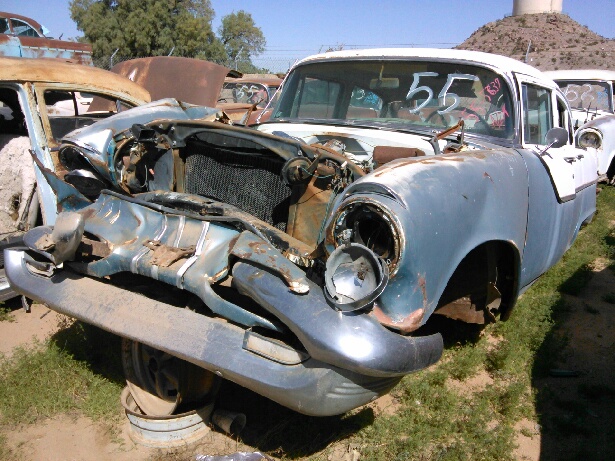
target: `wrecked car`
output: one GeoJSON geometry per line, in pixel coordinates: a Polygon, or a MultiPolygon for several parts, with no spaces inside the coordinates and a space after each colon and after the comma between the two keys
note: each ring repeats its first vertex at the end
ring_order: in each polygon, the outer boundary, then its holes
{"type": "Polygon", "coordinates": [[[614,95],[615,71],[600,69],[590,70],[563,70],[544,72],[560,86],[571,106],[576,132],[575,137],[579,147],[596,153],[598,160],[598,172],[601,179],[613,183],[615,179],[615,122],[614,95]]]}
{"type": "Polygon", "coordinates": [[[596,202],[596,158],[573,146],[571,113],[567,101],[555,84],[535,69],[512,59],[482,53],[451,50],[393,49],[325,53],[299,61],[287,75],[270,120],[253,130],[201,119],[200,108],[165,99],[124,112],[67,134],[55,154],[55,169],[41,165],[41,171],[55,193],[61,210],[53,226],[36,227],[24,235],[22,247],[4,250],[7,274],[15,290],[56,310],[124,337],[122,358],[133,397],[146,414],[169,414],[184,402],[213,390],[219,377],[228,379],[303,414],[322,416],[339,414],[368,402],[389,391],[404,375],[436,363],[444,349],[441,335],[421,328],[433,314],[480,324],[509,317],[517,297],[568,250],[583,223],[593,218],[596,202]]]}
{"type": "MultiPolygon", "coordinates": [[[[39,167],[33,167],[31,150],[41,164],[48,168],[56,169],[57,153],[61,138],[70,131],[109,116],[121,110],[150,102],[149,92],[127,79],[107,71],[77,64],[51,60],[0,57],[0,184],[0,239],[4,240],[22,233],[40,222],[52,225],[57,213],[56,196],[42,177],[39,167]]],[[[3,266],[0,260],[0,299],[7,299],[14,295],[4,276],[3,266]]]]}
{"type": "Polygon", "coordinates": [[[0,12],[0,56],[30,58],[56,58],[69,59],[75,62],[86,65],[93,65],[92,58],[92,48],[90,44],[56,39],[49,37],[49,31],[34,19],[12,13],[0,12]]]}

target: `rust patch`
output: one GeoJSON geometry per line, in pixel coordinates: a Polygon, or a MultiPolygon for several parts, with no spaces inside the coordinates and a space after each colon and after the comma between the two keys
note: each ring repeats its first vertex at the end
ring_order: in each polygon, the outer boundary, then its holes
{"type": "Polygon", "coordinates": [[[486,324],[485,311],[479,308],[473,303],[469,297],[463,297],[437,309],[434,313],[453,319],[462,321],[466,323],[482,324],[486,324]]]}
{"type": "Polygon", "coordinates": [[[105,242],[96,241],[83,237],[82,241],[79,246],[79,252],[84,256],[94,256],[104,258],[111,254],[111,249],[107,243],[105,242]]]}
{"type": "Polygon", "coordinates": [[[195,245],[184,248],[173,247],[163,244],[159,241],[147,240],[143,245],[154,251],[150,263],[153,265],[157,265],[163,267],[168,267],[179,260],[187,258],[195,254],[196,249],[195,245]]]}
{"type": "Polygon", "coordinates": [[[420,308],[412,312],[406,317],[400,320],[394,320],[384,312],[382,310],[377,304],[372,310],[372,315],[383,325],[396,330],[403,334],[407,334],[419,328],[423,319],[426,309],[420,308]]]}
{"type": "Polygon", "coordinates": [[[491,176],[486,172],[484,172],[483,177],[488,178],[493,184],[494,182],[491,176]]]}
{"type": "Polygon", "coordinates": [[[263,243],[259,242],[251,242],[247,244],[253,251],[254,253],[259,254],[263,254],[267,252],[267,245],[263,243]]]}
{"type": "Polygon", "coordinates": [[[418,284],[422,294],[423,300],[423,304],[424,310],[427,306],[427,298],[426,281],[425,277],[423,275],[419,275],[418,280],[418,284]]]}

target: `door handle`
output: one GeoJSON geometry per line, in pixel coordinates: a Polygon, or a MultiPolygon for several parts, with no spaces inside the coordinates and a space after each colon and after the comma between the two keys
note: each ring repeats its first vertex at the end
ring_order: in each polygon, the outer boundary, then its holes
{"type": "Polygon", "coordinates": [[[569,163],[572,164],[570,163],[576,162],[577,159],[574,157],[564,157],[564,160],[569,163]]]}

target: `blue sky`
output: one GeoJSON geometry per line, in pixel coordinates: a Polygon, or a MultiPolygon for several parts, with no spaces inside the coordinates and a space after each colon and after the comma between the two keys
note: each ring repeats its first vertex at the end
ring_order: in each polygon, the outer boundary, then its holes
{"type": "MultiPolygon", "coordinates": [[[[215,13],[214,30],[218,28],[222,17],[234,11],[243,10],[249,12],[267,39],[267,49],[262,58],[273,60],[293,60],[343,44],[346,48],[399,46],[450,47],[463,41],[482,25],[502,18],[512,13],[512,0],[353,0],[349,1],[331,0],[211,0],[215,13]]],[[[46,26],[55,38],[63,33],[63,39],[82,35],[70,17],[68,0],[0,0],[0,10],[29,16],[46,26]]],[[[606,38],[615,38],[615,0],[563,0],[563,9],[570,17],[606,38]]]]}

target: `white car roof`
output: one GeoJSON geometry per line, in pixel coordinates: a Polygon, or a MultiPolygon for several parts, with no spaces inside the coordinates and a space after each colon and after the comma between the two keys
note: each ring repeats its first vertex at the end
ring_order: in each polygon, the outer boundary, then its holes
{"type": "Polygon", "coordinates": [[[489,65],[497,68],[504,73],[517,72],[525,74],[540,80],[545,80],[545,74],[537,69],[531,66],[511,58],[494,54],[475,51],[447,49],[433,48],[381,48],[379,49],[347,50],[341,51],[328,52],[310,56],[296,63],[295,66],[303,64],[311,61],[315,61],[331,59],[340,60],[346,59],[353,60],[364,58],[400,58],[404,59],[413,58],[425,59],[424,58],[465,61],[482,65],[489,65]]]}
{"type": "Polygon", "coordinates": [[[579,69],[575,70],[566,70],[546,71],[543,73],[553,80],[596,80],[615,81],[615,71],[613,71],[602,69],[579,69]]]}

